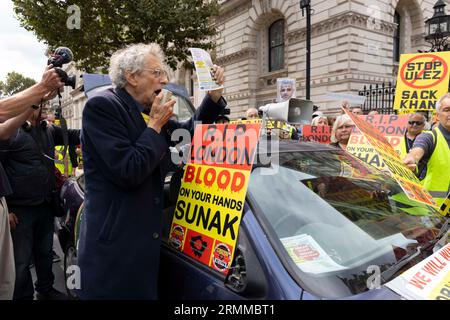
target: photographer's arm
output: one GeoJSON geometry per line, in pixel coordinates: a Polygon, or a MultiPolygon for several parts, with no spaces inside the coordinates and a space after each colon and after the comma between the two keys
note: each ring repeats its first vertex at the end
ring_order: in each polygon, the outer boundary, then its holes
{"type": "Polygon", "coordinates": [[[0,122],[3,122],[11,118],[13,118],[31,109],[31,105],[39,104],[43,99],[47,99],[52,94],[49,94],[64,86],[55,70],[49,69],[50,65],[44,73],[40,82],[27,89],[8,98],[0,100],[0,122]]]}
{"type": "Polygon", "coordinates": [[[15,117],[8,120],[3,123],[0,123],[0,140],[5,140],[9,139],[24,122],[30,117],[34,110],[30,107],[29,110],[15,117]]]}

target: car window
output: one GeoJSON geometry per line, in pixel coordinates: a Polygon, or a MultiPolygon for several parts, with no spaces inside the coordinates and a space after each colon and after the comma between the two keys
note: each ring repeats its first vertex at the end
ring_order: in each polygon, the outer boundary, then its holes
{"type": "Polygon", "coordinates": [[[430,207],[408,199],[396,182],[386,175],[342,151],[322,151],[318,152],[288,152],[279,154],[279,164],[266,168],[255,166],[250,179],[248,193],[257,213],[262,214],[274,236],[273,242],[295,267],[308,287],[320,297],[343,297],[368,290],[367,281],[370,276],[369,267],[374,266],[383,271],[420,245],[424,245],[436,236],[444,221],[443,217],[430,207]]]}
{"type": "Polygon", "coordinates": [[[191,111],[192,107],[190,106],[188,101],[183,97],[176,95],[172,95],[172,99],[176,100],[176,102],[174,106],[173,111],[176,116],[178,121],[185,121],[192,117],[193,112],[191,111]]]}

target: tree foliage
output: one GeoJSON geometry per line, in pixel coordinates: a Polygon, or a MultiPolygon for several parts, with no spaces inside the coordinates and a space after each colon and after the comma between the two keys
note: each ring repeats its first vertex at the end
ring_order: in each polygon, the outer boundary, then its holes
{"type": "Polygon", "coordinates": [[[19,73],[13,71],[7,74],[5,82],[0,81],[0,96],[11,96],[32,86],[36,83],[34,79],[26,77],[19,73]]]}
{"type": "Polygon", "coordinates": [[[167,62],[173,69],[179,61],[187,61],[189,47],[199,47],[207,50],[215,47],[210,39],[216,34],[216,29],[212,26],[210,18],[218,13],[218,7],[217,0],[208,1],[200,0],[51,0],[13,0],[15,13],[24,28],[35,33],[39,40],[44,41],[51,49],[62,45],[71,48],[74,54],[78,67],[88,72],[92,72],[101,67],[104,71],[108,65],[109,57],[118,49],[130,44],[155,42],[161,45],[167,56],[167,62]],[[71,5],[76,5],[81,10],[80,29],[71,29],[67,26],[68,21],[73,21],[73,12],[69,10],[71,5]]]}

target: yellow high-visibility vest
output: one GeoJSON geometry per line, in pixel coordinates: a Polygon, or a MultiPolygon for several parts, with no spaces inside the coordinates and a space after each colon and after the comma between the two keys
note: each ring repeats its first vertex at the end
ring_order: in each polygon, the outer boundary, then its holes
{"type": "MultiPolygon", "coordinates": [[[[427,164],[427,174],[422,182],[425,189],[427,189],[438,205],[441,205],[445,200],[450,189],[450,149],[446,140],[438,126],[432,131],[436,131],[436,137],[433,135],[433,139],[436,146],[427,164]]],[[[431,132],[426,132],[426,134],[432,134],[431,132]]]]}

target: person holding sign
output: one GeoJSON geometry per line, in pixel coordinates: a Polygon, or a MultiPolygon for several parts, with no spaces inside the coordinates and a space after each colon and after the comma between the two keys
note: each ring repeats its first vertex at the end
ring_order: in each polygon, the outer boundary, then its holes
{"type": "Polygon", "coordinates": [[[346,150],[349,139],[353,129],[355,125],[351,119],[348,115],[344,114],[337,117],[336,121],[334,123],[331,135],[331,139],[332,143],[330,145],[346,150]]]}
{"type": "Polygon", "coordinates": [[[450,188],[450,92],[439,98],[436,109],[439,121],[439,125],[430,132],[424,132],[417,137],[412,148],[408,154],[404,157],[403,161],[411,170],[416,171],[418,166],[419,161],[423,159],[427,164],[427,174],[422,182],[425,189],[428,190],[438,205],[441,205],[449,192],[450,188]]]}
{"type": "MultiPolygon", "coordinates": [[[[195,120],[211,124],[224,109],[227,104],[222,97],[223,87],[208,92],[194,116],[185,123],[179,123],[172,119],[175,99],[162,103],[163,95],[162,90],[168,81],[164,63],[165,57],[159,45],[153,43],[131,45],[114,53],[110,61],[109,74],[115,88],[96,93],[87,102],[83,112],[82,149],[84,160],[85,184],[85,205],[80,228],[78,265],[81,271],[81,287],[77,292],[80,299],[156,299],[161,237],[163,206],[163,183],[165,176],[165,166],[171,160],[167,157],[173,131],[180,128],[193,132],[195,120]]],[[[224,86],[224,69],[214,65],[214,74],[217,84],[224,86]]]]}

